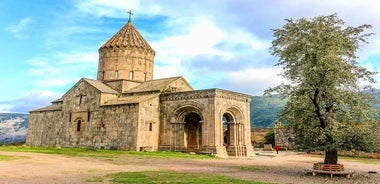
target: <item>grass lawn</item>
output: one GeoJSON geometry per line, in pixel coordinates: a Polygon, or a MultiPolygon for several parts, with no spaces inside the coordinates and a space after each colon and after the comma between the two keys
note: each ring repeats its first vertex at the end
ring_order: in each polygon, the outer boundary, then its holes
{"type": "Polygon", "coordinates": [[[12,156],[3,155],[0,155],[0,161],[4,161],[13,160],[16,158],[12,156]]]}
{"type": "Polygon", "coordinates": [[[123,172],[117,173],[112,176],[112,182],[117,183],[170,183],[193,184],[217,184],[221,183],[240,184],[267,184],[263,182],[250,181],[239,179],[223,176],[212,174],[188,173],[183,172],[161,171],[147,171],[145,172],[123,172]]]}
{"type": "Polygon", "coordinates": [[[0,146],[0,151],[24,152],[42,153],[47,154],[60,154],[70,156],[88,157],[103,158],[117,158],[121,156],[143,157],[144,158],[150,157],[157,158],[167,158],[188,159],[217,159],[210,155],[191,154],[179,152],[169,152],[163,151],[143,152],[134,151],[112,150],[94,149],[82,148],[59,148],[39,147],[17,146],[0,146]]]}
{"type": "Polygon", "coordinates": [[[349,157],[345,157],[341,156],[337,158],[343,160],[344,160],[352,162],[358,162],[368,164],[380,164],[380,159],[365,158],[349,157]]]}

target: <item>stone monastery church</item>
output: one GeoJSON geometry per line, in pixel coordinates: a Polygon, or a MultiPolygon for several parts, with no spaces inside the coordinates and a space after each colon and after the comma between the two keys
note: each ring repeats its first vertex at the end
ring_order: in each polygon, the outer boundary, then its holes
{"type": "Polygon", "coordinates": [[[134,26],[129,18],[126,25],[111,38],[99,48],[99,56],[97,76],[97,80],[84,78],[81,79],[59,99],[53,101],[51,105],[31,111],[26,143],[30,146],[47,146],[129,150],[138,151],[149,151],[162,150],[211,153],[219,157],[236,156],[254,156],[250,135],[250,104],[251,96],[235,92],[219,89],[194,90],[182,76],[159,79],[153,79],[153,72],[155,52],[134,26]]]}

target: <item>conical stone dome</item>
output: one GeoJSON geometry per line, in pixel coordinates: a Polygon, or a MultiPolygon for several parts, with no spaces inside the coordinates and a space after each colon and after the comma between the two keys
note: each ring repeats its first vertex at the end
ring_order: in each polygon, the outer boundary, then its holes
{"type": "Polygon", "coordinates": [[[153,69],[155,52],[147,42],[133,25],[130,19],[127,24],[123,26],[120,30],[105,43],[99,48],[98,79],[102,81],[127,80],[142,82],[153,79],[153,69]]]}
{"type": "Polygon", "coordinates": [[[133,25],[131,21],[127,21],[129,22],[124,26],[111,38],[98,49],[101,50],[107,48],[116,48],[114,47],[120,48],[124,48],[133,47],[145,50],[148,52],[153,52],[154,54],[154,51],[148,43],[141,35],[138,31],[133,25]]]}

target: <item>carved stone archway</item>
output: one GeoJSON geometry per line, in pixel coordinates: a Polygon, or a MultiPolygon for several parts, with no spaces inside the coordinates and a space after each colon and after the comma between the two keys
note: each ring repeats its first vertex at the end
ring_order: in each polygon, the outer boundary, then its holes
{"type": "Polygon", "coordinates": [[[237,107],[228,107],[222,114],[222,119],[223,127],[222,125],[223,137],[223,144],[226,148],[227,152],[229,156],[246,156],[245,141],[244,137],[245,137],[244,115],[237,107]]]}
{"type": "Polygon", "coordinates": [[[175,110],[172,117],[176,121],[171,122],[172,136],[171,135],[173,145],[172,146],[175,151],[199,151],[202,147],[202,127],[203,117],[201,112],[196,106],[188,105],[183,105],[175,110]]]}

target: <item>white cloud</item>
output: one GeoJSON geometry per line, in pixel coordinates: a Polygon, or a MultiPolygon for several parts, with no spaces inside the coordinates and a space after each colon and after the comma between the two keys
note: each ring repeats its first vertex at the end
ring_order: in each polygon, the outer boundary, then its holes
{"type": "Polygon", "coordinates": [[[40,89],[46,89],[52,87],[63,87],[74,83],[78,80],[85,75],[88,76],[90,71],[95,77],[97,69],[98,57],[97,53],[79,52],[68,52],[66,53],[61,53],[49,54],[45,57],[37,57],[27,60],[27,62],[30,66],[28,73],[30,76],[34,77],[30,83],[37,86],[40,89]]]}
{"type": "Polygon", "coordinates": [[[16,24],[15,25],[11,25],[7,27],[6,28],[7,31],[13,33],[15,37],[19,39],[23,39],[28,37],[28,34],[24,33],[28,30],[25,29],[33,22],[33,19],[30,17],[26,17],[22,19],[16,24]]]}
{"type": "Polygon", "coordinates": [[[38,108],[49,105],[53,100],[60,98],[61,94],[58,94],[54,92],[46,90],[36,90],[34,91],[28,92],[24,94],[24,96],[18,99],[11,100],[7,101],[0,101],[0,112],[16,112],[25,113],[38,108]]]}
{"type": "Polygon", "coordinates": [[[93,52],[89,53],[61,53],[57,54],[57,60],[58,58],[57,64],[93,64],[98,62],[98,53],[96,52],[93,52]]]}
{"type": "Polygon", "coordinates": [[[32,58],[26,61],[29,65],[33,66],[42,67],[48,66],[48,63],[47,58],[41,57],[36,57],[32,58]]]}
{"type": "Polygon", "coordinates": [[[269,88],[274,87],[283,83],[288,83],[290,82],[278,75],[282,72],[282,69],[277,67],[270,68],[249,68],[242,71],[234,72],[228,74],[225,78],[225,82],[230,88],[237,89],[242,92],[255,95],[262,95],[264,90],[269,88]]]}
{"type": "Polygon", "coordinates": [[[127,0],[129,1],[121,0],[86,0],[82,1],[78,1],[78,2],[75,6],[82,12],[100,17],[124,17],[128,14],[126,14],[127,10],[131,9],[135,9],[139,6],[139,1],[137,0],[127,0]]]}
{"type": "Polygon", "coordinates": [[[79,80],[79,78],[68,77],[62,76],[57,77],[59,78],[43,78],[33,81],[32,84],[34,84],[40,87],[41,88],[58,87],[66,86],[67,85],[72,84],[79,80]]]}
{"type": "Polygon", "coordinates": [[[2,104],[1,100],[0,103],[0,113],[6,113],[11,112],[11,110],[13,106],[9,104],[2,102],[5,104],[2,104]]]}

